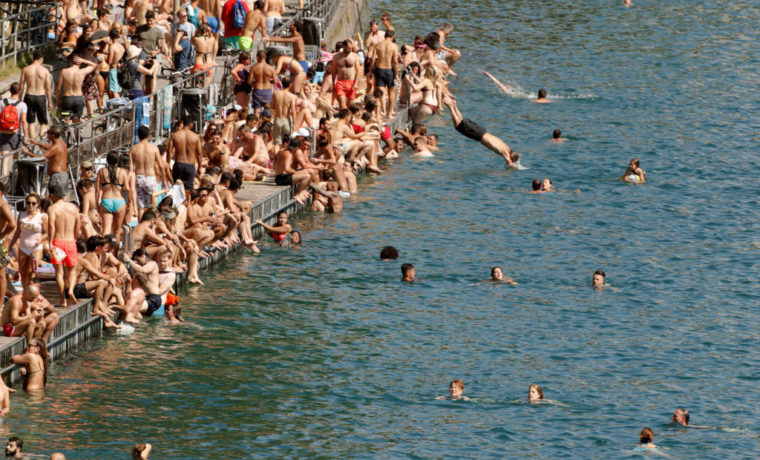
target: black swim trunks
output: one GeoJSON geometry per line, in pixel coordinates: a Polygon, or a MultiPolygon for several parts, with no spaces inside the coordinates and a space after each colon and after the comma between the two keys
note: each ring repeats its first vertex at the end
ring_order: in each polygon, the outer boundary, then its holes
{"type": "Polygon", "coordinates": [[[195,175],[196,169],[194,164],[183,163],[179,162],[175,162],[172,169],[172,176],[174,181],[181,180],[184,184],[185,188],[192,190],[193,188],[193,182],[195,175]]]}
{"type": "Polygon", "coordinates": [[[147,312],[143,314],[146,316],[151,316],[156,311],[161,308],[162,304],[162,300],[160,295],[151,294],[146,296],[146,300],[148,307],[147,312]]]}
{"type": "Polygon", "coordinates": [[[75,286],[73,292],[74,296],[78,299],[88,298],[92,296],[88,294],[85,283],[80,283],[76,285],[75,286]]]}
{"type": "Polygon", "coordinates": [[[292,178],[293,174],[280,174],[275,177],[275,182],[276,184],[281,186],[286,185],[292,185],[292,178]]]}
{"type": "Polygon", "coordinates": [[[468,118],[463,118],[459,124],[454,128],[459,132],[465,136],[476,141],[480,142],[484,136],[487,132],[484,128],[468,118]]]}
{"type": "Polygon", "coordinates": [[[394,83],[395,77],[394,73],[392,69],[385,69],[375,68],[374,71],[376,81],[375,85],[378,87],[385,87],[390,88],[394,87],[394,83]]]}
{"type": "Polygon", "coordinates": [[[47,98],[43,95],[31,95],[27,94],[24,98],[24,101],[27,105],[27,123],[34,123],[38,119],[40,124],[48,124],[47,98]]]}
{"type": "Polygon", "coordinates": [[[85,100],[83,96],[63,96],[61,106],[61,111],[70,113],[73,117],[81,119],[85,105],[85,100]]]}

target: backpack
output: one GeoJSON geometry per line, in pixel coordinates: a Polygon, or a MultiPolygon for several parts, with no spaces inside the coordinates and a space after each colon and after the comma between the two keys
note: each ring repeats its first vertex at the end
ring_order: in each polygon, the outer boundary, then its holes
{"type": "Polygon", "coordinates": [[[232,13],[233,17],[233,22],[236,29],[242,29],[244,25],[247,13],[244,5],[241,0],[237,0],[233,7],[232,13]]]}
{"type": "Polygon", "coordinates": [[[132,73],[129,68],[128,63],[123,57],[117,71],[117,80],[119,85],[124,91],[128,91],[132,89],[134,81],[132,73]]]}
{"type": "Polygon", "coordinates": [[[8,99],[3,99],[5,105],[0,113],[0,132],[7,134],[13,134],[18,131],[20,124],[20,119],[16,105],[20,103],[20,100],[13,103],[9,103],[8,99]]]}

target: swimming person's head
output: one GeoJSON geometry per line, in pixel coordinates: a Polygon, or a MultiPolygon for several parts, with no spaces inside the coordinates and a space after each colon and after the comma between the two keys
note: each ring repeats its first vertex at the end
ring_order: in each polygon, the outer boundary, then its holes
{"type": "Polygon", "coordinates": [[[639,168],[639,160],[638,158],[634,158],[630,160],[629,164],[629,168],[633,170],[639,168]]]}
{"type": "Polygon", "coordinates": [[[595,289],[599,289],[603,287],[605,282],[606,276],[605,272],[601,270],[596,270],[593,275],[592,280],[592,285],[595,289]]]}
{"type": "Polygon", "coordinates": [[[540,179],[537,178],[533,180],[532,185],[532,190],[535,191],[540,191],[542,183],[540,179]]]}
{"type": "Polygon", "coordinates": [[[653,443],[654,438],[654,434],[651,428],[647,427],[646,427],[641,430],[640,437],[640,443],[642,444],[646,444],[653,443]]]}
{"type": "Polygon", "coordinates": [[[680,425],[686,426],[689,425],[689,421],[690,417],[688,410],[682,408],[678,408],[672,416],[672,421],[680,425]]]}
{"type": "Polygon", "coordinates": [[[491,268],[491,279],[494,281],[499,281],[503,280],[503,272],[501,267],[495,266],[491,268]]]}
{"type": "Polygon", "coordinates": [[[292,244],[299,245],[300,245],[302,240],[300,232],[294,229],[291,233],[291,240],[292,244]]]}
{"type": "Polygon", "coordinates": [[[538,99],[545,99],[547,96],[547,90],[543,88],[540,88],[538,92],[538,99]]]}
{"type": "Polygon", "coordinates": [[[409,263],[405,263],[401,265],[402,281],[414,281],[415,275],[415,269],[413,265],[409,263]]]}
{"type": "Polygon", "coordinates": [[[452,381],[449,385],[449,389],[450,395],[452,400],[456,400],[461,399],[464,391],[464,385],[462,380],[458,379],[452,381]]]}
{"type": "Polygon", "coordinates": [[[553,185],[551,179],[547,178],[545,178],[542,183],[542,190],[545,191],[553,191],[553,185]]]}
{"type": "Polygon", "coordinates": [[[544,395],[543,394],[542,389],[539,385],[535,384],[531,384],[529,387],[529,401],[536,401],[544,399],[544,395]]]}
{"type": "Polygon", "coordinates": [[[398,251],[395,247],[391,246],[386,246],[381,250],[380,257],[381,260],[394,260],[398,258],[398,251]]]}
{"type": "Polygon", "coordinates": [[[553,139],[558,139],[562,138],[562,134],[560,129],[555,129],[553,132],[553,139]]]}

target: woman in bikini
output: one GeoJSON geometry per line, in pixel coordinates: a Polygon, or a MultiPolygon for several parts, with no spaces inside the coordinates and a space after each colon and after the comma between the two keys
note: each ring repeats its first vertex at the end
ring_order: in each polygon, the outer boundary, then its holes
{"type": "Polygon", "coordinates": [[[425,70],[423,78],[420,83],[415,83],[407,76],[405,80],[413,90],[422,92],[423,97],[420,103],[410,108],[410,116],[414,124],[421,124],[428,118],[436,113],[441,103],[443,89],[441,84],[437,77],[437,72],[434,67],[429,67],[425,70]]]}
{"type": "Polygon", "coordinates": [[[301,92],[302,87],[306,81],[307,77],[306,73],[300,63],[294,58],[285,54],[281,54],[276,57],[275,75],[279,75],[283,74],[287,71],[289,71],[292,77],[289,89],[292,93],[298,96],[301,92]]]}
{"type": "Polygon", "coordinates": [[[215,39],[209,27],[204,24],[200,24],[195,38],[190,41],[196,51],[196,56],[194,65],[191,72],[194,73],[206,72],[206,77],[207,81],[211,74],[214,64],[213,52],[215,39]]]}
{"type": "Polygon", "coordinates": [[[107,167],[100,170],[97,175],[96,189],[98,208],[101,219],[103,232],[109,234],[119,235],[121,227],[126,215],[126,202],[122,194],[122,192],[128,184],[128,176],[126,171],[118,167],[119,158],[119,154],[115,152],[110,152],[107,156],[107,167]]]}
{"type": "Polygon", "coordinates": [[[34,272],[41,260],[42,256],[43,243],[48,225],[48,218],[47,214],[41,211],[41,201],[39,195],[32,193],[26,197],[25,201],[26,205],[25,211],[19,215],[17,222],[16,230],[11,240],[9,247],[13,247],[18,240],[19,244],[19,251],[18,256],[19,272],[24,289],[30,282],[34,272]]]}
{"type": "Polygon", "coordinates": [[[257,223],[261,225],[265,230],[273,239],[275,242],[279,243],[286,239],[287,235],[292,231],[292,226],[287,223],[288,219],[288,215],[284,211],[277,214],[277,225],[273,226],[270,226],[264,223],[261,219],[257,219],[257,223]]]}
{"type": "Polygon", "coordinates": [[[13,356],[11,359],[14,364],[21,367],[21,373],[25,376],[24,387],[26,391],[40,390],[44,389],[47,378],[47,363],[48,353],[44,342],[39,339],[32,339],[27,346],[26,353],[13,356]]]}

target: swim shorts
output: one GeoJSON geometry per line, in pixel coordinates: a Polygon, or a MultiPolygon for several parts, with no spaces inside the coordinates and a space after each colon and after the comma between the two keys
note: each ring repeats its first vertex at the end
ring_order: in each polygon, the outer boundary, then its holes
{"type": "Polygon", "coordinates": [[[61,104],[61,111],[70,113],[73,117],[81,119],[85,105],[85,100],[83,96],[63,96],[61,104]]]}
{"type": "Polygon", "coordinates": [[[292,185],[292,178],[293,174],[281,174],[276,176],[275,177],[275,181],[276,185],[284,186],[285,185],[292,185]]]}
{"type": "Polygon", "coordinates": [[[251,95],[251,102],[254,109],[258,109],[271,102],[273,93],[271,89],[253,89],[251,95]]]}
{"type": "Polygon", "coordinates": [[[172,169],[172,176],[175,184],[177,180],[181,180],[184,184],[185,188],[192,190],[196,169],[194,164],[183,163],[179,162],[175,162],[172,169]]]}
{"type": "Polygon", "coordinates": [[[292,130],[291,125],[290,119],[286,118],[275,118],[272,131],[272,140],[274,144],[283,144],[283,135],[290,135],[292,130]]]}
{"type": "Polygon", "coordinates": [[[302,68],[303,68],[304,72],[308,72],[308,61],[304,60],[300,61],[298,61],[302,68]]]}
{"type": "Polygon", "coordinates": [[[58,185],[62,187],[64,191],[67,191],[69,186],[69,175],[63,172],[59,173],[55,173],[51,175],[48,184],[48,190],[51,190],[53,186],[58,185]]]}
{"type": "Polygon", "coordinates": [[[234,49],[239,50],[241,49],[239,40],[241,36],[232,36],[230,37],[225,37],[224,40],[225,44],[234,49]]]}
{"type": "Polygon", "coordinates": [[[15,333],[15,325],[13,325],[10,321],[3,326],[3,334],[7,337],[13,337],[15,333]]]}
{"type": "Polygon", "coordinates": [[[160,295],[152,294],[146,296],[146,300],[148,308],[144,315],[147,316],[151,316],[156,311],[161,308],[162,304],[162,300],[160,295]]]}
{"type": "Polygon", "coordinates": [[[220,25],[219,20],[218,18],[214,17],[206,16],[206,23],[210,29],[213,34],[215,34],[219,32],[220,25]]]}
{"type": "Polygon", "coordinates": [[[240,36],[238,42],[239,46],[238,50],[239,49],[246,51],[250,49],[253,45],[253,41],[252,37],[240,36]]]}
{"type": "Polygon", "coordinates": [[[136,175],[136,187],[138,208],[143,209],[152,205],[152,194],[157,190],[157,180],[155,176],[136,175]]]}
{"type": "Polygon", "coordinates": [[[77,265],[77,257],[78,255],[75,241],[64,241],[56,239],[52,239],[52,245],[54,248],[51,255],[51,263],[54,265],[59,265],[63,264],[67,267],[73,267],[77,265]]]}
{"type": "Polygon", "coordinates": [[[374,71],[376,82],[376,87],[382,87],[393,88],[394,86],[395,75],[392,69],[385,69],[375,68],[374,71]]]}
{"type": "Polygon", "coordinates": [[[24,97],[24,101],[27,105],[27,123],[33,123],[38,119],[40,124],[48,124],[47,109],[47,98],[43,95],[32,95],[28,94],[24,97]]]}
{"type": "Polygon", "coordinates": [[[336,97],[344,96],[350,99],[355,98],[356,94],[355,90],[353,89],[354,85],[354,80],[338,80],[335,85],[334,92],[336,97]]]}
{"type": "Polygon", "coordinates": [[[73,292],[74,296],[78,299],[88,298],[92,296],[88,294],[85,283],[80,283],[76,285],[75,286],[73,292]]]}
{"type": "Polygon", "coordinates": [[[469,138],[480,142],[484,136],[487,132],[484,128],[468,118],[463,118],[457,126],[455,127],[456,131],[469,138]]]}
{"type": "Polygon", "coordinates": [[[108,86],[108,90],[115,93],[121,93],[122,89],[118,82],[118,69],[110,69],[109,71],[108,86]]]}

